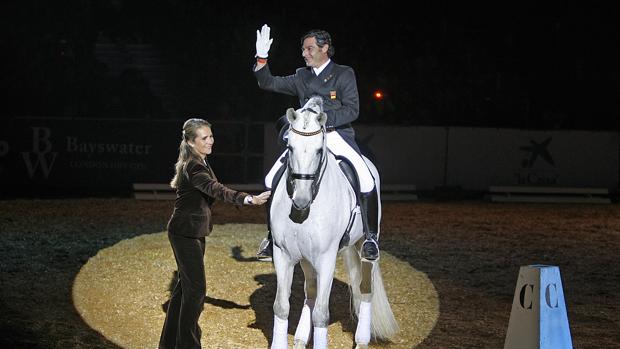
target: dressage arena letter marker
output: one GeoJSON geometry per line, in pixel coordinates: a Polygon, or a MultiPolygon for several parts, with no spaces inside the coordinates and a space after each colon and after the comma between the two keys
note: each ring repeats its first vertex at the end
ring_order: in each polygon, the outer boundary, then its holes
{"type": "Polygon", "coordinates": [[[559,269],[557,266],[540,265],[521,266],[515,291],[504,349],[573,349],[566,309],[559,269]]]}

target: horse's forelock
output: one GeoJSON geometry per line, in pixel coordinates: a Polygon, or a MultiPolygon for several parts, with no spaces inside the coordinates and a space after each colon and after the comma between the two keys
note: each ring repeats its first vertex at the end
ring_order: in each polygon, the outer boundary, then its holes
{"type": "Polygon", "coordinates": [[[306,106],[295,111],[296,117],[292,123],[292,127],[299,130],[302,130],[311,132],[319,129],[322,127],[319,118],[321,114],[321,110],[319,109],[307,108],[306,106]]]}
{"type": "Polygon", "coordinates": [[[316,96],[310,98],[301,109],[302,110],[311,109],[315,111],[316,113],[320,114],[323,110],[323,101],[321,97],[316,96]]]}

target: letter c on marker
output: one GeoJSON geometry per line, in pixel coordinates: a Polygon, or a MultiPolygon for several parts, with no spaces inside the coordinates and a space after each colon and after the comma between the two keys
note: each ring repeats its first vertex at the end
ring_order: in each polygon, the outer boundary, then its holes
{"type": "Polygon", "coordinates": [[[533,289],[534,289],[534,285],[530,284],[524,284],[520,291],[520,304],[522,308],[527,309],[532,309],[532,296],[534,292],[533,289]],[[525,305],[526,293],[530,293],[529,302],[527,306],[525,305]]]}
{"type": "Polygon", "coordinates": [[[557,287],[555,283],[550,283],[552,284],[548,284],[545,290],[545,297],[547,305],[551,308],[558,308],[559,304],[557,289],[557,287]]]}

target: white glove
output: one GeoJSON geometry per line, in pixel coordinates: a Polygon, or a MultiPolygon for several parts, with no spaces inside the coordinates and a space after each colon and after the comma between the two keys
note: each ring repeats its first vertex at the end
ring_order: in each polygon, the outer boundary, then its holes
{"type": "Polygon", "coordinates": [[[260,31],[257,30],[256,35],[257,33],[256,48],[256,57],[264,58],[268,58],[268,52],[273,41],[273,39],[270,39],[270,28],[268,25],[264,24],[260,31]]]}

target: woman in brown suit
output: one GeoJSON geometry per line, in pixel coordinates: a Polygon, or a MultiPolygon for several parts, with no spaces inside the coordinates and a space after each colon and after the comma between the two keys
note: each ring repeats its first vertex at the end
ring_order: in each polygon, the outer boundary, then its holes
{"type": "Polygon", "coordinates": [[[179,156],[175,168],[175,174],[170,185],[176,189],[177,195],[173,213],[168,223],[168,235],[174,254],[178,269],[178,279],[171,296],[159,344],[159,349],[201,349],[200,341],[201,333],[198,321],[204,305],[206,290],[205,272],[203,259],[205,251],[205,238],[212,230],[211,212],[210,207],[216,199],[237,205],[263,205],[271,193],[267,191],[255,196],[230,189],[218,182],[216,177],[207,161],[207,155],[211,154],[214,141],[211,124],[201,119],[193,118],[186,121],[183,126],[183,136],[179,149],[179,156]]]}

